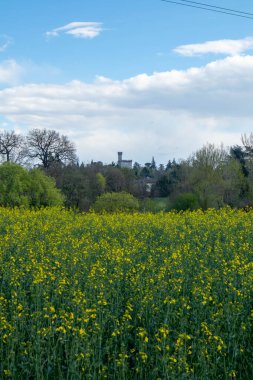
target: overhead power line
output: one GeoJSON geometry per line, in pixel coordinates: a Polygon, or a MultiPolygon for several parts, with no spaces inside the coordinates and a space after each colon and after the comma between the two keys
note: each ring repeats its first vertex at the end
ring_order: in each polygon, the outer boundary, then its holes
{"type": "Polygon", "coordinates": [[[219,7],[206,4],[202,3],[184,0],[180,0],[180,1],[184,1],[183,3],[181,2],[169,0],[160,0],[162,1],[179,5],[186,6],[188,7],[201,9],[218,13],[221,13],[234,16],[243,18],[252,19],[253,21],[253,13],[240,11],[235,10],[227,8],[219,7]],[[199,4],[197,5],[192,5],[194,4],[199,4]]]}
{"type": "Polygon", "coordinates": [[[253,16],[253,13],[237,10],[236,10],[230,8],[226,8],[218,6],[208,4],[204,3],[196,2],[197,1],[183,0],[179,0],[182,2],[195,4],[207,6],[207,7],[212,8],[228,11],[235,13],[238,13],[253,16]]]}

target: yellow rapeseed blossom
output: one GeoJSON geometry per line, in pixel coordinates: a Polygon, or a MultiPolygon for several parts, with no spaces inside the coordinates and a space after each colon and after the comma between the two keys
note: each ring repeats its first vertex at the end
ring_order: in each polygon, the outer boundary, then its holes
{"type": "Polygon", "coordinates": [[[225,209],[178,213],[174,212],[155,214],[148,213],[101,215],[54,208],[35,210],[10,209],[0,208],[0,378],[69,378],[134,379],[248,378],[253,371],[249,347],[252,340],[253,252],[253,211],[225,209]]]}

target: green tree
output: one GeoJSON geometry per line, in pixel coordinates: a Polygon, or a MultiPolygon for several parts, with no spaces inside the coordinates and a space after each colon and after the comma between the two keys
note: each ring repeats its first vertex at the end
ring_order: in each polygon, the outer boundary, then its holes
{"type": "Polygon", "coordinates": [[[105,190],[106,184],[106,179],[99,171],[96,175],[96,179],[98,187],[99,187],[99,190],[102,194],[105,190]]]}
{"type": "Polygon", "coordinates": [[[14,163],[6,162],[0,166],[0,205],[6,207],[25,206],[25,207],[29,206],[29,183],[30,183],[28,171],[20,166],[14,163]]]}
{"type": "Polygon", "coordinates": [[[151,169],[156,170],[157,169],[156,164],[154,157],[152,157],[152,159],[150,167],[151,169]]]}
{"type": "Polygon", "coordinates": [[[155,184],[155,193],[157,192],[159,197],[166,197],[169,195],[170,191],[170,183],[167,175],[163,174],[157,181],[155,184]]]}
{"type": "Polygon", "coordinates": [[[237,146],[232,146],[230,149],[230,156],[235,159],[239,162],[242,168],[243,175],[246,177],[248,176],[249,172],[246,166],[246,159],[247,155],[245,151],[244,152],[243,147],[236,145],[237,146]]]}
{"type": "Polygon", "coordinates": [[[228,159],[228,155],[223,147],[217,147],[211,143],[204,146],[204,147],[197,151],[189,161],[189,181],[193,192],[197,194],[201,206],[204,210],[210,207],[218,208],[224,205],[224,191],[225,187],[223,175],[223,171],[228,159]]]}
{"type": "Polygon", "coordinates": [[[68,165],[62,169],[62,176],[61,181],[58,181],[60,187],[65,197],[65,206],[72,208],[76,208],[82,211],[87,211],[92,203],[90,199],[90,191],[89,178],[87,174],[87,169],[81,165],[81,168],[76,165],[68,165]]]}
{"type": "Polygon", "coordinates": [[[44,174],[44,172],[39,169],[34,169],[29,172],[29,202],[31,206],[41,207],[42,206],[59,206],[63,204],[64,198],[60,190],[56,188],[54,179],[44,174]]]}
{"type": "Polygon", "coordinates": [[[102,173],[94,171],[93,168],[86,168],[86,177],[88,178],[89,188],[89,197],[92,203],[96,200],[97,197],[105,192],[106,184],[106,179],[104,175],[102,173]]]}
{"type": "Polygon", "coordinates": [[[126,190],[126,184],[125,177],[121,169],[114,167],[110,167],[106,170],[105,174],[106,180],[106,190],[109,192],[121,192],[125,190],[126,190]]]}
{"type": "Polygon", "coordinates": [[[25,207],[34,206],[38,207],[43,206],[49,206],[62,205],[64,200],[59,190],[55,186],[54,180],[51,178],[46,176],[43,172],[38,169],[36,169],[29,171],[18,165],[13,163],[8,162],[0,165],[0,205],[7,207],[23,206],[25,207]]]}
{"type": "Polygon", "coordinates": [[[141,169],[141,165],[137,162],[135,162],[133,166],[133,170],[135,175],[138,176],[139,176],[141,169]]]}
{"type": "Polygon", "coordinates": [[[178,195],[172,205],[171,208],[176,210],[179,211],[193,210],[198,208],[200,207],[199,204],[197,195],[193,193],[182,193],[178,195]]]}
{"type": "Polygon", "coordinates": [[[251,181],[248,177],[248,175],[245,177],[244,167],[242,166],[240,160],[230,157],[226,162],[223,167],[223,173],[222,175],[224,184],[223,196],[224,203],[232,207],[242,207],[246,206],[249,202],[250,190],[250,185],[251,181]]]}
{"type": "Polygon", "coordinates": [[[113,192],[109,193],[105,193],[98,197],[93,206],[93,210],[96,212],[108,212],[112,213],[117,212],[133,212],[138,210],[139,208],[139,203],[137,199],[132,195],[128,193],[124,192],[117,193],[113,192]]]}

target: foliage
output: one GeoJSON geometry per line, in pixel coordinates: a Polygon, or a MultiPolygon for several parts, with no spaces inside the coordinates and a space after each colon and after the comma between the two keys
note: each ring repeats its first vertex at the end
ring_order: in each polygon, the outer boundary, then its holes
{"type": "Polygon", "coordinates": [[[30,183],[28,171],[22,167],[16,164],[8,162],[0,165],[0,205],[13,207],[18,206],[29,206],[30,201],[29,196],[29,187],[30,183]]]}
{"type": "Polygon", "coordinates": [[[116,167],[109,167],[107,171],[106,169],[106,190],[109,192],[121,192],[125,190],[126,190],[126,186],[124,172],[120,168],[116,167]]]}
{"type": "Polygon", "coordinates": [[[55,188],[55,183],[53,179],[45,175],[40,169],[34,169],[29,172],[29,191],[30,205],[38,207],[45,206],[59,206],[63,204],[64,198],[59,189],[55,188]]]}
{"type": "MultiPolygon", "coordinates": [[[[41,167],[47,175],[53,177],[57,187],[64,195],[66,207],[77,209],[81,211],[88,211],[98,196],[106,192],[126,192],[131,194],[139,200],[144,205],[143,209],[157,210],[156,199],[162,197],[166,200],[167,210],[171,208],[179,196],[180,203],[184,199],[185,205],[175,207],[180,208],[188,208],[187,201],[190,208],[200,207],[204,210],[211,208],[220,208],[227,205],[240,208],[253,205],[253,133],[241,136],[243,146],[236,145],[227,150],[222,145],[218,147],[213,144],[206,144],[185,160],[169,160],[167,165],[157,164],[154,158],[143,166],[135,161],[133,169],[121,168],[114,163],[110,165],[105,165],[100,161],[87,164],[79,164],[74,144],[66,136],[60,135],[56,130],[40,129],[34,129],[29,131],[27,136],[22,136],[13,131],[0,131],[0,162],[13,162],[21,164],[25,167],[41,167]],[[186,199],[190,193],[196,195],[198,206],[194,200],[186,199]],[[148,199],[154,199],[153,205],[148,199]]],[[[18,183],[13,188],[20,188],[17,194],[11,193],[12,201],[5,199],[3,204],[29,204],[25,184],[18,183]]],[[[38,202],[44,204],[42,199],[38,202]]]]}
{"type": "Polygon", "coordinates": [[[238,161],[242,169],[242,172],[245,177],[247,177],[249,173],[249,172],[246,166],[246,158],[247,154],[246,153],[241,146],[235,145],[237,146],[232,146],[230,149],[230,153],[231,157],[238,161]]]}
{"type": "Polygon", "coordinates": [[[253,247],[252,227],[253,223],[253,211],[246,212],[229,209],[160,214],[124,214],[112,215],[80,214],[53,208],[36,211],[12,209],[0,209],[0,378],[17,380],[26,379],[148,379],[197,379],[253,379],[252,345],[253,247]]]}
{"type": "Polygon", "coordinates": [[[176,210],[179,211],[194,210],[200,207],[197,195],[193,193],[182,193],[178,195],[173,203],[172,202],[171,208],[176,210]]]}
{"type": "Polygon", "coordinates": [[[96,177],[97,185],[99,186],[99,190],[101,194],[102,193],[105,191],[106,185],[106,179],[99,171],[96,175],[96,177]]]}
{"type": "Polygon", "coordinates": [[[54,180],[46,176],[43,172],[38,169],[34,169],[29,171],[18,165],[13,163],[8,162],[0,165],[0,205],[12,207],[21,206],[27,207],[32,206],[40,207],[41,206],[55,206],[63,204],[63,198],[59,190],[55,186],[54,180]]]}
{"type": "Polygon", "coordinates": [[[227,157],[227,153],[223,146],[221,144],[221,147],[217,147],[213,144],[208,143],[194,153],[192,159],[193,165],[207,170],[219,168],[227,157]]]}
{"type": "Polygon", "coordinates": [[[200,205],[204,210],[211,207],[218,208],[224,206],[224,189],[225,187],[222,172],[223,168],[228,157],[226,152],[222,146],[219,148],[212,144],[207,144],[195,153],[190,161],[190,167],[189,182],[191,190],[198,195],[200,205]]]}
{"type": "Polygon", "coordinates": [[[168,176],[164,174],[162,174],[160,178],[157,181],[155,185],[155,191],[157,190],[159,196],[162,197],[166,197],[169,195],[171,186],[168,176]]]}
{"type": "Polygon", "coordinates": [[[94,203],[95,199],[105,191],[106,183],[105,177],[102,173],[98,172],[98,168],[94,166],[74,165],[68,165],[64,166],[55,163],[46,170],[46,173],[54,178],[57,186],[62,192],[65,198],[65,207],[70,208],[78,209],[81,211],[88,211],[92,203],[94,203]]]}
{"type": "Polygon", "coordinates": [[[139,203],[137,199],[132,195],[124,192],[116,193],[110,192],[112,193],[105,193],[98,197],[93,206],[92,207],[95,212],[130,212],[137,211],[139,208],[139,203]]]}

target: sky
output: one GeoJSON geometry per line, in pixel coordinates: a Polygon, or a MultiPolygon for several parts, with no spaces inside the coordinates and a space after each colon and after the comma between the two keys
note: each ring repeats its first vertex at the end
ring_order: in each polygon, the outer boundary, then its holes
{"type": "MultiPolygon", "coordinates": [[[[156,162],[165,164],[174,158],[178,160],[186,158],[207,143],[228,146],[241,144],[241,135],[253,133],[253,19],[241,18],[170,3],[162,0],[130,0],[126,1],[106,0],[0,0],[0,131],[12,130],[25,135],[31,129],[53,129],[66,136],[75,144],[80,162],[101,161],[107,164],[117,160],[117,151],[123,151],[123,159],[131,159],[142,164],[150,162],[153,156],[156,162]]],[[[202,3],[253,13],[253,0],[206,0],[202,3]]]]}

